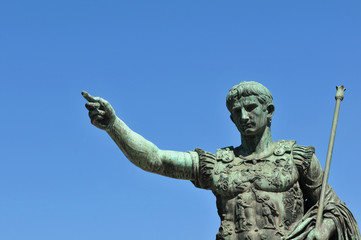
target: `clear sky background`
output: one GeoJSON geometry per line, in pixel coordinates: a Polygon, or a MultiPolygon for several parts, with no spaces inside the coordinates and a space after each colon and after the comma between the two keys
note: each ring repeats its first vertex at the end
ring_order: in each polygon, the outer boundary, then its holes
{"type": "Polygon", "coordinates": [[[240,144],[240,136],[230,120],[225,104],[228,89],[242,81],[258,81],[267,86],[273,95],[276,108],[272,126],[273,139],[295,139],[300,145],[314,145],[320,162],[324,167],[335,102],[336,85],[344,84],[347,89],[341,108],[329,182],[355,215],[357,221],[361,222],[360,199],[361,137],[361,1],[232,1],[188,1],[84,1],[15,1],[0,2],[0,94],[2,102],[0,124],[1,131],[0,158],[0,240],[114,240],[118,239],[153,240],[215,239],[219,224],[214,197],[210,191],[197,189],[188,181],[172,179],[145,172],[130,163],[106,134],[90,124],[81,91],[86,90],[91,94],[105,98],[113,105],[118,116],[133,129],[163,149],[186,151],[199,147],[211,152],[221,147],[240,144]]]}

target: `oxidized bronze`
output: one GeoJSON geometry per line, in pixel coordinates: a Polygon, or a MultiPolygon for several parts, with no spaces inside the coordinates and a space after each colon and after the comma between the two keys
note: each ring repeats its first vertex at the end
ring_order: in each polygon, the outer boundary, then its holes
{"type": "Polygon", "coordinates": [[[219,149],[216,154],[210,153],[200,149],[187,152],[168,151],[162,150],[133,131],[122,121],[118,118],[110,104],[104,99],[92,96],[85,92],[81,93],[89,101],[86,105],[92,124],[108,133],[123,152],[127,158],[137,166],[147,171],[174,178],[191,180],[196,187],[212,190],[217,199],[217,206],[221,224],[216,236],[216,240],[271,240],[290,239],[299,240],[303,239],[310,240],[316,239],[325,240],[329,239],[338,240],[361,240],[357,224],[352,214],[328,184],[325,188],[325,204],[320,227],[315,228],[318,204],[321,189],[323,173],[321,166],[315,155],[315,147],[297,145],[296,141],[290,140],[272,141],[270,126],[274,111],[273,98],[267,88],[257,82],[242,82],[231,89],[227,96],[227,107],[231,114],[231,118],[241,134],[241,145],[237,147],[228,147],[219,149]]]}

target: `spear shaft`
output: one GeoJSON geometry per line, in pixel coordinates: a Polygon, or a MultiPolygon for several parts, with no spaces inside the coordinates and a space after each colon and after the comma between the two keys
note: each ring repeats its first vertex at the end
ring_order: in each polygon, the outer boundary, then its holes
{"type": "Polygon", "coordinates": [[[320,195],[319,203],[316,222],[316,228],[319,228],[321,226],[323,218],[324,202],[327,185],[330,168],[333,149],[335,137],[338,118],[341,101],[343,100],[344,96],[344,91],[346,90],[343,85],[336,87],[337,91],[335,96],[336,102],[335,110],[333,120],[331,131],[331,135],[330,137],[327,155],[325,169],[323,176],[322,187],[320,195]]]}

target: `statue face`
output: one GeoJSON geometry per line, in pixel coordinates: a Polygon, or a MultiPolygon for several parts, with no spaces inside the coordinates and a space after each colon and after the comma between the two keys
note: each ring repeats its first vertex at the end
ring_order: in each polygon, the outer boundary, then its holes
{"type": "Polygon", "coordinates": [[[259,101],[256,96],[248,96],[244,97],[240,97],[239,101],[235,102],[231,112],[231,119],[235,124],[242,135],[246,136],[250,136],[259,134],[263,132],[267,125],[268,117],[272,116],[272,113],[269,113],[265,107],[259,101]]]}

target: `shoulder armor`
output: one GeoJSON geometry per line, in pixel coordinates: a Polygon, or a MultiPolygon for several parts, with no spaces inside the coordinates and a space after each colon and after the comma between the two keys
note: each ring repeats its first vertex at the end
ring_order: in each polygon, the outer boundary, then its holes
{"type": "Polygon", "coordinates": [[[291,153],[292,149],[296,142],[295,140],[280,140],[278,141],[273,153],[277,156],[281,156],[285,154],[286,153],[291,153]]]}
{"type": "Polygon", "coordinates": [[[235,157],[234,152],[233,153],[234,148],[232,146],[224,148],[218,149],[217,148],[216,160],[218,161],[222,161],[224,163],[228,163],[233,161],[235,157]]]}
{"type": "Polygon", "coordinates": [[[195,151],[198,155],[199,156],[198,177],[195,181],[192,181],[195,186],[199,188],[208,189],[210,189],[212,182],[212,173],[215,165],[216,159],[216,155],[198,148],[196,148],[195,151]]]}
{"type": "Polygon", "coordinates": [[[301,173],[306,173],[311,163],[312,157],[315,152],[315,148],[312,146],[307,146],[295,145],[293,149],[293,158],[296,165],[300,172],[301,173]]]}

